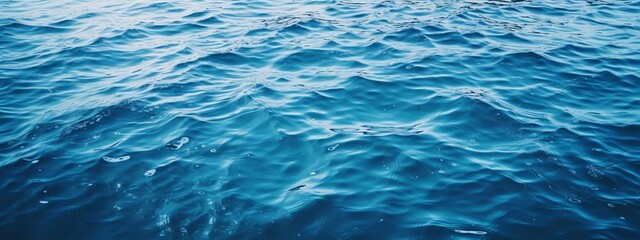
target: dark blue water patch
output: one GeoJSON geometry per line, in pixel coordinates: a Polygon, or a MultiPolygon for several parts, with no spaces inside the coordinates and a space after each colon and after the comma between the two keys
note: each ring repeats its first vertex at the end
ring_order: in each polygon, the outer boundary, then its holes
{"type": "Polygon", "coordinates": [[[208,15],[209,13],[206,11],[198,11],[200,12],[195,12],[190,14],[186,16],[183,17],[189,19],[194,18],[201,18],[208,15]]]}
{"type": "Polygon", "coordinates": [[[76,30],[72,28],[66,28],[73,25],[64,26],[66,25],[59,26],[61,25],[55,23],[48,26],[33,26],[17,22],[15,22],[10,24],[2,26],[2,32],[5,34],[17,35],[26,34],[39,35],[58,34],[67,33],[76,30]]]}
{"type": "Polygon", "coordinates": [[[210,18],[203,19],[198,21],[197,23],[204,25],[210,25],[222,23],[222,21],[215,17],[208,17],[210,18]]]}
{"type": "Polygon", "coordinates": [[[166,36],[170,36],[182,34],[186,32],[194,32],[203,31],[207,29],[207,27],[199,24],[192,23],[188,23],[176,21],[177,22],[172,22],[165,25],[153,24],[147,25],[149,26],[144,26],[145,30],[162,35],[166,36]]]}
{"type": "Polygon", "coordinates": [[[294,53],[283,58],[277,61],[274,66],[284,71],[298,71],[310,66],[327,67],[336,64],[342,67],[349,68],[360,68],[366,66],[358,61],[350,60],[340,60],[341,56],[343,58],[348,56],[346,52],[334,51],[310,49],[294,53]]]}
{"type": "Polygon", "coordinates": [[[139,39],[143,39],[147,37],[148,33],[142,30],[138,29],[127,29],[127,30],[122,32],[122,33],[115,36],[108,38],[102,40],[108,42],[112,42],[115,44],[126,44],[129,42],[139,39]]]}
{"type": "Polygon", "coordinates": [[[636,1],[520,1],[414,2],[388,1],[376,3],[349,1],[158,2],[142,3],[118,0],[107,3],[72,1],[30,3],[6,1],[0,11],[0,171],[0,200],[5,206],[0,212],[0,238],[15,239],[130,239],[540,239],[635,239],[638,233],[640,131],[638,45],[640,3],[636,1]]]}

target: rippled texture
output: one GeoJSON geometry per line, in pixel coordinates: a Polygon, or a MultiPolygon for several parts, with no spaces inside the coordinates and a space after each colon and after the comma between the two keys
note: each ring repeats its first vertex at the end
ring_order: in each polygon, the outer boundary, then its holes
{"type": "Polygon", "coordinates": [[[640,239],[640,1],[559,0],[513,1],[400,1],[329,0],[323,1],[68,1],[0,0],[0,203],[0,239],[640,239]]]}

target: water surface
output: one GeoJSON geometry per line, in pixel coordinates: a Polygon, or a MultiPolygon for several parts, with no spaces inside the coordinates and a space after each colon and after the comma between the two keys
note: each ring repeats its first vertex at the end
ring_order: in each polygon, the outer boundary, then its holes
{"type": "Polygon", "coordinates": [[[568,1],[399,0],[245,1],[69,1],[0,0],[0,239],[640,239],[640,1],[568,1]]]}

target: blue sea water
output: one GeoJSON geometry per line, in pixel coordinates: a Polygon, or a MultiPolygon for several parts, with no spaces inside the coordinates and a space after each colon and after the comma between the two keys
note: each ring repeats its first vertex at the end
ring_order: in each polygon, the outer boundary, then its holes
{"type": "Polygon", "coordinates": [[[640,0],[611,0],[431,0],[336,0],[176,1],[0,0],[0,239],[640,239],[640,0]]]}

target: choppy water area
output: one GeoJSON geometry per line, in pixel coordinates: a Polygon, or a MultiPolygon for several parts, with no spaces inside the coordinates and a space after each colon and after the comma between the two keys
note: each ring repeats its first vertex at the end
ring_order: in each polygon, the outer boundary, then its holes
{"type": "Polygon", "coordinates": [[[0,239],[640,239],[640,1],[544,1],[457,1],[345,0],[323,1],[60,1],[0,0],[0,239]]]}

